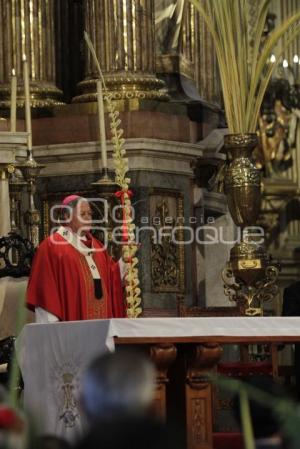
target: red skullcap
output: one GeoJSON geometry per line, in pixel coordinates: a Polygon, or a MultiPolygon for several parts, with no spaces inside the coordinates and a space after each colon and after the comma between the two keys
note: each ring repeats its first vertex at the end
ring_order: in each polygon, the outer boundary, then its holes
{"type": "Polygon", "coordinates": [[[76,195],[70,195],[66,197],[65,197],[63,201],[62,202],[62,206],[66,206],[73,201],[74,201],[81,198],[80,196],[76,195]]]}

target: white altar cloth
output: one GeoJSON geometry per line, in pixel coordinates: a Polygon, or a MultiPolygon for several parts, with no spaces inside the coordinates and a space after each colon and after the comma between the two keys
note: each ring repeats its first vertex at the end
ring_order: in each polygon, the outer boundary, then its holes
{"type": "Polygon", "coordinates": [[[149,318],[127,319],[111,319],[109,333],[110,336],[125,338],[142,338],[161,337],[170,338],[177,337],[181,338],[188,337],[243,337],[251,339],[253,337],[300,337],[300,317],[210,317],[188,318],[171,318],[149,318]]]}
{"type": "Polygon", "coordinates": [[[214,317],[204,317],[202,318],[149,318],[98,320],[53,323],[49,324],[30,324],[25,326],[18,340],[18,358],[25,386],[24,391],[24,405],[26,409],[37,421],[38,428],[41,433],[55,434],[71,440],[81,431],[82,427],[79,409],[77,400],[80,377],[82,372],[94,357],[109,350],[114,351],[114,337],[129,339],[145,339],[168,338],[175,342],[183,338],[190,338],[196,341],[207,338],[214,337],[221,342],[234,342],[237,338],[244,337],[250,340],[254,337],[268,338],[273,337],[278,341],[300,341],[300,317],[214,317]]]}
{"type": "Polygon", "coordinates": [[[91,360],[102,353],[115,350],[113,339],[109,337],[109,320],[100,323],[97,321],[69,323],[39,324],[26,325],[18,339],[17,346],[18,359],[24,383],[24,406],[31,416],[35,423],[37,431],[42,434],[54,434],[65,438],[72,442],[82,431],[82,423],[78,401],[79,385],[81,374],[91,360]]]}

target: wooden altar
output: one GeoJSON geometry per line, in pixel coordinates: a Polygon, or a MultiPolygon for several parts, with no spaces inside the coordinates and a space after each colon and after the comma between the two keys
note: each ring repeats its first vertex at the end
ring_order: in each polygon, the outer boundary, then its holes
{"type": "Polygon", "coordinates": [[[95,320],[82,322],[56,323],[43,325],[31,324],[25,327],[20,339],[20,363],[25,384],[25,407],[36,413],[45,413],[47,408],[40,409],[45,402],[50,407],[47,398],[42,396],[48,388],[51,398],[62,389],[50,381],[60,372],[62,378],[67,369],[69,378],[73,378],[72,390],[76,389],[78,383],[75,379],[78,373],[78,359],[84,365],[98,352],[105,347],[111,350],[113,346],[138,346],[149,354],[157,369],[157,385],[155,405],[159,415],[167,421],[171,420],[181,427],[187,449],[212,449],[212,431],[213,425],[212,402],[212,387],[207,377],[208,372],[214,369],[222,354],[222,346],[226,344],[278,342],[276,343],[291,343],[300,341],[300,317],[262,317],[256,318],[240,317],[222,318],[215,318],[154,318],[95,320]],[[40,367],[42,356],[49,362],[41,374],[40,367]],[[55,370],[50,362],[53,355],[56,365],[55,370]],[[86,360],[82,360],[82,351],[85,347],[86,360]],[[39,401],[33,401],[35,391],[39,401]]]}

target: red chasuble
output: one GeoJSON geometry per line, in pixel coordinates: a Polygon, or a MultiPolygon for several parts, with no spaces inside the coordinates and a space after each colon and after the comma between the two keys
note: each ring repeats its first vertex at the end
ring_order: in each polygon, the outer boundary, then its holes
{"type": "MultiPolygon", "coordinates": [[[[119,267],[118,263],[114,262],[105,250],[93,252],[93,257],[101,277],[103,296],[102,300],[95,298],[94,281],[85,257],[59,234],[57,233],[45,239],[40,245],[34,258],[27,290],[27,305],[31,310],[40,307],[53,314],[61,320],[66,321],[120,317],[125,317],[125,309],[119,267]]],[[[90,235],[86,245],[98,250],[104,249],[102,244],[90,235]]]]}

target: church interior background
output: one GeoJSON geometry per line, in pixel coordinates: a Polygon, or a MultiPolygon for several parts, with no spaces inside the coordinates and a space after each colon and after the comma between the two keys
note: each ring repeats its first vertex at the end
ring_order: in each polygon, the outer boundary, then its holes
{"type": "MultiPolygon", "coordinates": [[[[30,240],[34,246],[49,234],[52,226],[51,207],[68,194],[77,193],[93,198],[104,197],[113,202],[114,172],[108,110],[105,114],[109,180],[105,183],[98,182],[103,174],[100,149],[96,83],[97,74],[83,37],[85,29],[93,42],[103,73],[107,90],[120,115],[125,141],[136,226],[175,229],[181,244],[174,245],[167,232],[162,231],[162,239],[158,244],[150,231],[141,231],[138,254],[143,316],[221,315],[238,312],[225,293],[221,275],[238,232],[228,210],[222,171],[226,158],[223,143],[226,128],[218,70],[212,39],[203,20],[190,2],[183,0],[0,0],[0,21],[6,25],[0,28],[0,126],[1,210],[0,237],[7,237],[9,230],[30,240]],[[25,118],[22,57],[25,52],[28,60],[31,100],[33,158],[41,166],[32,173],[21,171],[19,165],[27,159],[27,139],[25,118]],[[17,72],[17,113],[16,130],[11,129],[11,68],[17,72]],[[211,244],[211,226],[218,241],[211,244]],[[198,239],[190,238],[197,233],[198,239]]],[[[290,46],[273,76],[261,111],[258,130],[259,144],[255,151],[255,164],[263,176],[263,198],[258,223],[265,231],[267,250],[280,265],[278,278],[279,292],[264,306],[266,315],[281,315],[283,288],[298,280],[300,275],[300,205],[299,200],[300,178],[300,134],[299,130],[300,98],[299,84],[300,37],[290,46]]],[[[7,267],[3,258],[0,297],[1,340],[15,334],[15,304],[9,297],[16,298],[25,287],[29,269],[24,258],[7,267]]],[[[300,8],[300,0],[273,0],[265,29],[266,35],[279,23],[300,8]]],[[[256,21],[256,0],[249,0],[253,27],[256,21]]],[[[1,238],[2,248],[12,243],[1,238]]],[[[22,246],[22,251],[31,251],[22,246]]]]}

